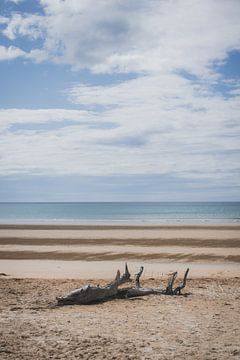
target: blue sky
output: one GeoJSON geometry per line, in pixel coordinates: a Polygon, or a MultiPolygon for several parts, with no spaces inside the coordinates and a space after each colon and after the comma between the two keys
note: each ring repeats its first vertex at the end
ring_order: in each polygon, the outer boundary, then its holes
{"type": "Polygon", "coordinates": [[[145,1],[105,0],[98,2],[91,0],[0,0],[0,201],[211,201],[240,200],[240,140],[240,88],[240,4],[238,0],[201,0],[197,1],[157,0],[145,1]]]}

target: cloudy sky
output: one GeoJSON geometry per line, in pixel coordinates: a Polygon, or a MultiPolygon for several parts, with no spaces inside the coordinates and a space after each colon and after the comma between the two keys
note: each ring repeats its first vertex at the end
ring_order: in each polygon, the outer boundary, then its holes
{"type": "Polygon", "coordinates": [[[240,41],[240,0],[28,0],[0,0],[0,201],[204,201],[240,200],[240,41]]]}

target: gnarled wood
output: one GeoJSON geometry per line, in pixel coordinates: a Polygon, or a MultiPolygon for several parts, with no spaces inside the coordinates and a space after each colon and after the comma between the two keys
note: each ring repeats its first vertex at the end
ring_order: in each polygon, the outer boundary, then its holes
{"type": "Polygon", "coordinates": [[[168,284],[166,290],[166,295],[173,295],[174,290],[173,289],[173,285],[175,280],[177,276],[177,272],[174,272],[174,273],[170,275],[168,282],[168,284]]]}
{"type": "Polygon", "coordinates": [[[181,294],[181,290],[186,286],[187,277],[189,272],[189,267],[186,271],[182,282],[179,286],[174,289],[173,294],[174,295],[179,295],[181,294]]]}
{"type": "Polygon", "coordinates": [[[140,278],[143,272],[144,268],[145,267],[141,266],[140,271],[136,274],[135,275],[135,286],[136,288],[140,288],[140,278]]]}
{"type": "Polygon", "coordinates": [[[127,265],[126,263],[125,268],[125,272],[121,277],[119,269],[115,278],[116,279],[104,287],[97,286],[87,285],[81,288],[75,290],[71,292],[67,295],[63,297],[57,297],[58,305],[77,304],[87,304],[99,302],[104,301],[110,298],[116,297],[118,292],[118,286],[129,281],[131,281],[130,276],[127,265]]]}
{"type": "Polygon", "coordinates": [[[119,286],[127,282],[131,282],[131,277],[128,268],[127,263],[125,266],[125,272],[121,277],[119,269],[115,278],[111,283],[110,283],[104,287],[88,285],[70,292],[69,294],[63,297],[57,297],[58,305],[77,304],[89,304],[108,300],[114,298],[128,298],[148,295],[152,294],[159,295],[179,295],[182,289],[186,286],[186,282],[189,269],[186,270],[182,283],[174,289],[173,286],[177,276],[177,272],[175,272],[169,277],[168,284],[166,289],[156,288],[144,288],[140,287],[140,278],[144,269],[142,265],[140,270],[135,276],[135,287],[123,288],[119,288],[119,286]]]}

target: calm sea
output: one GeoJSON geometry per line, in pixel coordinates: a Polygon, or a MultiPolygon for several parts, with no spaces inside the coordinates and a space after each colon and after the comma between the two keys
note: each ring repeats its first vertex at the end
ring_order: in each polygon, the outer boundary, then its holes
{"type": "Polygon", "coordinates": [[[17,223],[40,223],[89,224],[182,224],[197,224],[202,223],[213,224],[240,223],[240,202],[158,202],[100,202],[96,203],[0,203],[0,223],[16,224],[17,223]]]}

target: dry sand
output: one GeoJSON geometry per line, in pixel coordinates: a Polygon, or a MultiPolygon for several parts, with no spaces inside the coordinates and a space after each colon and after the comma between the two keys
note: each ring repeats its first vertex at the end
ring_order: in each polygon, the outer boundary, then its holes
{"type": "Polygon", "coordinates": [[[0,321],[0,359],[131,359],[235,359],[240,358],[240,338],[239,334],[240,312],[240,226],[123,226],[20,226],[0,225],[0,232],[0,321]],[[143,280],[144,285],[156,287],[166,285],[168,271],[179,270],[181,276],[186,267],[190,266],[190,278],[184,291],[184,296],[148,296],[141,298],[111,301],[96,305],[56,307],[55,297],[87,283],[104,284],[112,277],[119,266],[122,270],[124,260],[128,260],[132,275],[144,263],[145,269],[143,280]]]}
{"type": "MultiPolygon", "coordinates": [[[[149,296],[134,299],[109,301],[98,305],[55,307],[55,296],[63,294],[85,283],[80,280],[4,279],[0,280],[1,292],[0,308],[1,316],[0,359],[30,359],[127,359],[147,359],[151,360],[160,359],[201,359],[205,360],[239,359],[240,355],[239,329],[240,317],[240,278],[222,279],[210,278],[189,280],[184,292],[185,296],[149,296]]],[[[145,285],[158,286],[159,282],[155,280],[148,280],[145,285]]],[[[100,279],[97,283],[104,283],[100,279]]]]}

